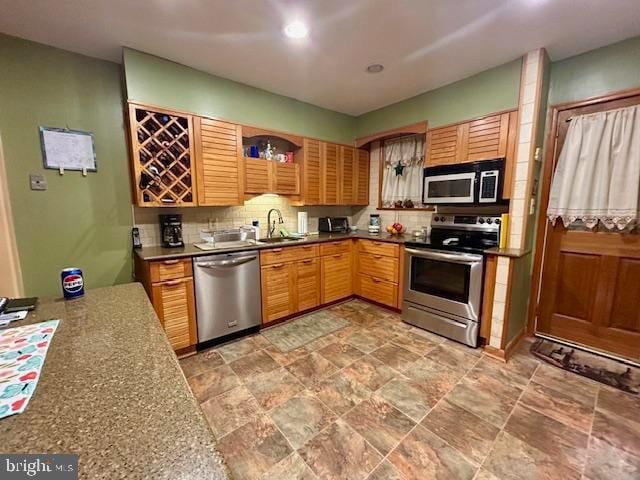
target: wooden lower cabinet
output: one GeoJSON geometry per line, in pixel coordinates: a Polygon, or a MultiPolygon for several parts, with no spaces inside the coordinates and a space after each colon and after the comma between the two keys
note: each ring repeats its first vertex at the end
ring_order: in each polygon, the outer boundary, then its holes
{"type": "Polygon", "coordinates": [[[396,244],[371,240],[357,240],[356,257],[355,293],[359,296],[372,301],[395,308],[399,308],[401,303],[400,296],[401,288],[403,259],[401,247],[396,244]]]}
{"type": "Polygon", "coordinates": [[[296,313],[295,291],[294,293],[296,272],[295,263],[282,263],[261,266],[262,315],[262,320],[264,324],[292,314],[296,313]]]}
{"type": "Polygon", "coordinates": [[[297,295],[297,310],[302,311],[314,308],[320,305],[320,262],[318,258],[313,258],[295,262],[296,275],[295,284],[295,288],[297,295]]]}
{"type": "Polygon", "coordinates": [[[322,303],[328,303],[345,298],[353,294],[352,276],[352,267],[351,252],[328,255],[321,257],[321,275],[322,279],[321,296],[322,303]]]}
{"type": "Polygon", "coordinates": [[[152,302],[162,326],[173,349],[180,350],[195,345],[197,341],[196,323],[195,318],[194,292],[193,277],[177,279],[152,284],[152,302]]]}
{"type": "Polygon", "coordinates": [[[197,342],[197,332],[194,287],[191,258],[150,261],[145,261],[135,256],[135,279],[143,284],[162,326],[173,349],[179,352],[186,353],[194,349],[197,342]]]}

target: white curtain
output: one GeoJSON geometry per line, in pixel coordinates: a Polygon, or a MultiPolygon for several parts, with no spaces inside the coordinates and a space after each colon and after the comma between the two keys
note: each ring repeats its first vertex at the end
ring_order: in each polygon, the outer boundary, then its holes
{"type": "Polygon", "coordinates": [[[424,157],[424,135],[414,135],[385,141],[383,145],[384,151],[384,162],[382,192],[382,207],[394,207],[399,202],[406,208],[422,206],[422,188],[424,157]],[[402,170],[400,175],[398,171],[399,164],[402,170]]]}
{"type": "Polygon", "coordinates": [[[554,225],[559,217],[565,226],[580,220],[588,227],[593,228],[599,221],[609,229],[622,229],[637,223],[640,206],[640,105],[573,117],[558,162],[552,184],[547,215],[554,225]]]}

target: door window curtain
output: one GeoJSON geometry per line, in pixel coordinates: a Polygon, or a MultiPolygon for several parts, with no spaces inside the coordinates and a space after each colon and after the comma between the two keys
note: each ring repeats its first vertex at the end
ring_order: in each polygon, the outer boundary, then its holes
{"type": "Polygon", "coordinates": [[[569,127],[553,178],[547,215],[553,224],[560,218],[566,228],[574,222],[582,221],[589,228],[595,227],[599,222],[609,229],[621,229],[637,224],[640,206],[640,106],[629,107],[573,117],[569,127]]]}
{"type": "Polygon", "coordinates": [[[415,135],[396,139],[386,140],[383,145],[384,153],[382,193],[382,207],[389,208],[409,208],[422,207],[422,189],[424,158],[424,146],[425,140],[424,135],[415,135]]]}

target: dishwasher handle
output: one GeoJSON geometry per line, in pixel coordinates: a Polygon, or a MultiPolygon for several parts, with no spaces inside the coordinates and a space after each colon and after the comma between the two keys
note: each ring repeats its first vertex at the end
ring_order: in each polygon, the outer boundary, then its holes
{"type": "Polygon", "coordinates": [[[252,256],[248,257],[244,257],[236,259],[215,261],[210,262],[196,263],[197,266],[203,268],[231,267],[241,265],[257,259],[257,256],[252,256]]]}

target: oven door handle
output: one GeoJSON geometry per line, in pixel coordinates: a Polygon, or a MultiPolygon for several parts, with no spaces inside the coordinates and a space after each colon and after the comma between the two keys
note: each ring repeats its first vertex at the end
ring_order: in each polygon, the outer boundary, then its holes
{"type": "Polygon", "coordinates": [[[483,259],[480,255],[467,254],[463,253],[455,254],[451,254],[438,251],[422,250],[407,248],[404,250],[409,254],[415,256],[429,259],[445,261],[451,263],[470,265],[481,263],[483,259]]]}

